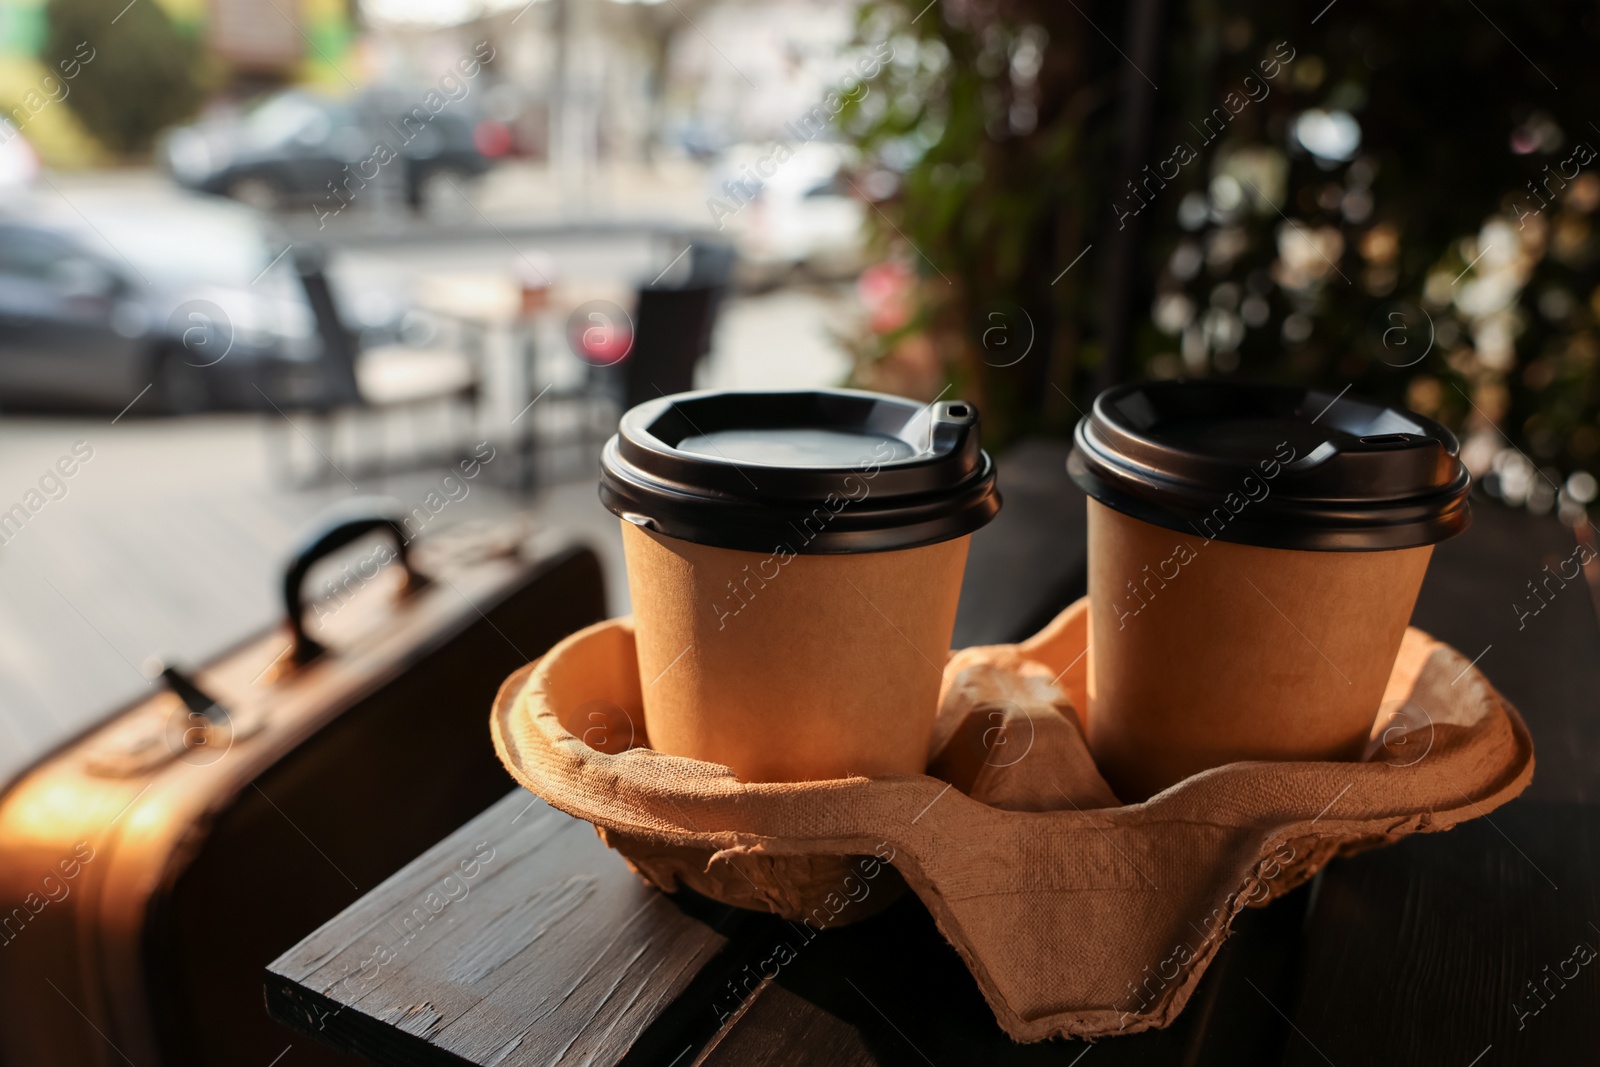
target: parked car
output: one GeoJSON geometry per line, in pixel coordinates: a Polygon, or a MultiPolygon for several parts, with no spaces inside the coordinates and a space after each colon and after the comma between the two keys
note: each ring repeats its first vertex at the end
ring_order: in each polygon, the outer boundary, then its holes
{"type": "Polygon", "coordinates": [[[328,212],[359,201],[369,185],[396,190],[411,208],[425,211],[458,195],[449,187],[482,175],[491,167],[491,153],[504,153],[507,143],[496,123],[475,121],[465,101],[431,114],[402,92],[371,92],[343,102],[298,89],[275,94],[243,113],[219,117],[172,130],[163,141],[161,156],[175,181],[191,190],[227,196],[263,210],[298,204],[323,204],[328,212]]]}
{"type": "Polygon", "coordinates": [[[75,193],[69,206],[58,196],[17,197],[0,206],[0,407],[119,411],[139,399],[141,409],[183,414],[215,408],[268,408],[313,398],[322,385],[318,361],[322,348],[312,312],[291,257],[278,255],[289,245],[248,209],[218,201],[129,202],[75,193]]]}
{"type": "Polygon", "coordinates": [[[865,265],[862,233],[869,208],[848,175],[849,152],[837,144],[815,141],[794,145],[785,156],[772,145],[738,145],[728,151],[713,172],[710,201],[713,225],[733,239],[738,249],[742,281],[758,286],[780,283],[797,274],[826,279],[851,277],[865,265]]]}

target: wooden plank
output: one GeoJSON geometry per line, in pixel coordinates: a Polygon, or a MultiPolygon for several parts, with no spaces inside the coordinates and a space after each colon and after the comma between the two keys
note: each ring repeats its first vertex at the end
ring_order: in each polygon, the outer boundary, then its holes
{"type": "Polygon", "coordinates": [[[1576,978],[1553,981],[1546,1008],[1523,1018],[1537,1003],[1525,983],[1539,983],[1570,959],[1579,941],[1600,952],[1597,902],[1600,848],[1600,719],[1592,713],[1600,682],[1600,628],[1585,581],[1543,584],[1578,544],[1571,531],[1551,520],[1481,503],[1472,530],[1437,549],[1414,621],[1479,660],[1479,667],[1526,718],[1536,742],[1537,771],[1528,793],[1499,812],[1450,832],[1337,862],[1320,877],[1292,1016],[1304,1037],[1286,1045],[1285,1063],[1427,1062],[1495,1064],[1581,1062],[1600,1046],[1600,1018],[1579,1005],[1593,1003],[1600,984],[1591,966],[1579,966],[1576,978]],[[1536,601],[1527,583],[1542,585],[1536,601]]]}
{"type": "MultiPolygon", "coordinates": [[[[434,847],[268,967],[267,1005],[274,1018],[336,1047],[395,1064],[615,1064],[727,943],[727,931],[740,923],[730,908],[698,916],[640,882],[589,828],[519,789],[434,847]]],[[[670,1028],[656,1027],[656,1040],[668,1041],[670,1028]]]]}
{"type": "MultiPolygon", "coordinates": [[[[925,908],[913,897],[870,920],[819,935],[795,954],[795,959],[759,988],[695,1064],[707,1067],[831,1067],[836,1064],[893,1065],[916,1063],[1007,1065],[1070,1064],[1092,1046],[1081,1041],[1061,1040],[1032,1045],[1017,1045],[1000,1029],[965,965],[939,934],[925,908]]],[[[1190,1006],[1171,1028],[1104,1040],[1093,1046],[1095,1064],[1224,1067],[1277,1062],[1289,1024],[1251,990],[1246,976],[1264,989],[1278,989],[1293,978],[1298,931],[1309,892],[1304,886],[1266,908],[1247,911],[1198,988],[1190,1006]]]]}
{"type": "Polygon", "coordinates": [[[1438,546],[1420,597],[1413,623],[1450,643],[1469,658],[1481,656],[1477,667],[1524,716],[1534,736],[1538,769],[1526,801],[1600,803],[1600,717],[1594,714],[1600,683],[1600,624],[1584,577],[1562,585],[1551,578],[1579,547],[1573,531],[1552,519],[1481,502],[1474,509],[1474,525],[1463,535],[1438,546]],[[1541,586],[1538,601],[1529,590],[1530,583],[1541,586]]]}
{"type": "Polygon", "coordinates": [[[752,998],[736,1024],[725,1028],[696,1062],[694,1067],[806,1067],[810,1064],[828,1064],[837,1067],[873,1067],[877,1062],[860,1030],[842,1019],[816,1009],[806,1000],[779,984],[770,984],[752,998]]]}
{"type": "Polygon", "coordinates": [[[1443,835],[1424,835],[1399,846],[1334,863],[1319,886],[1294,1019],[1300,1034],[1286,1045],[1284,1064],[1432,1063],[1482,1066],[1592,1063],[1600,1046],[1600,1017],[1592,1008],[1600,996],[1600,932],[1595,926],[1600,909],[1595,873],[1600,847],[1600,810],[1591,805],[1518,803],[1443,835]]]}

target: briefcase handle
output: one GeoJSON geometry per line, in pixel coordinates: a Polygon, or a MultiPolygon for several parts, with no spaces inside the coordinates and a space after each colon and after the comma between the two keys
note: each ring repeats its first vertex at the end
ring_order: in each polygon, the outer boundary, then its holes
{"type": "Polygon", "coordinates": [[[293,639],[291,661],[297,664],[307,663],[325,651],[325,647],[307,633],[304,621],[303,583],[314,564],[335,551],[375,531],[387,532],[393,536],[400,562],[407,573],[403,593],[414,592],[427,584],[427,579],[412,565],[408,535],[403,524],[404,508],[398,501],[383,497],[356,497],[343,502],[320,515],[302,535],[293,551],[285,572],[283,586],[287,616],[293,639]]]}

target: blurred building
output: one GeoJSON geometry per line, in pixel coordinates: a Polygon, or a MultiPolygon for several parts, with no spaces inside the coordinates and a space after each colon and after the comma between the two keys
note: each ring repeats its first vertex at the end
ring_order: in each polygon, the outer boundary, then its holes
{"type": "Polygon", "coordinates": [[[222,63],[234,78],[259,77],[270,82],[304,79],[320,81],[343,80],[339,69],[355,41],[354,20],[345,0],[297,0],[291,3],[260,0],[167,0],[167,4],[195,5],[204,8],[199,23],[209,53],[222,63]]]}

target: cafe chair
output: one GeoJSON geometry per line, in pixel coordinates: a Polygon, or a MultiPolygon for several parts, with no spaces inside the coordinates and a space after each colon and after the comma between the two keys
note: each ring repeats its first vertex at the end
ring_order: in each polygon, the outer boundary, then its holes
{"type": "Polygon", "coordinates": [[[325,480],[330,477],[396,473],[456,460],[465,454],[477,425],[482,388],[481,357],[467,335],[454,347],[413,345],[404,343],[364,344],[339,310],[319,254],[300,256],[296,264],[323,344],[320,364],[322,387],[316,398],[296,405],[299,414],[310,415],[315,438],[306,436],[316,454],[309,475],[296,476],[292,459],[299,427],[284,427],[290,439],[279,453],[290,483],[325,480]],[[389,423],[401,416],[411,428],[411,440],[427,440],[425,416],[431,411],[443,416],[444,438],[441,444],[390,454],[387,445],[389,423]]]}
{"type": "MultiPolygon", "coordinates": [[[[575,386],[550,391],[540,405],[576,407],[576,417],[559,422],[567,436],[547,438],[539,444],[576,446],[590,463],[593,452],[614,432],[620,413],[644,401],[694,388],[697,366],[710,351],[716,318],[730,283],[735,256],[732,246],[717,244],[694,244],[688,273],[679,284],[647,284],[639,287],[631,317],[631,346],[623,357],[609,363],[610,352],[584,353],[580,334],[567,340],[587,363],[585,376],[575,386]]],[[[522,443],[530,452],[537,446],[531,434],[522,443]]]]}

